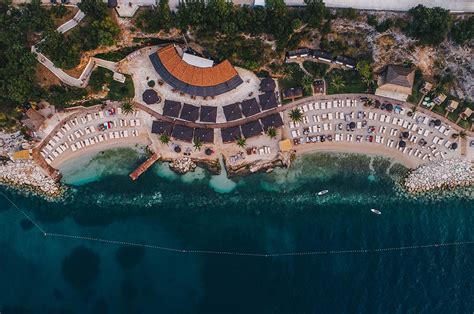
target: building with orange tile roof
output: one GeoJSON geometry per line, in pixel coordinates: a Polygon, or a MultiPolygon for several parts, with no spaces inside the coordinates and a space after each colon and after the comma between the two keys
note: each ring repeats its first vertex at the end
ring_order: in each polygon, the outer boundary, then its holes
{"type": "Polygon", "coordinates": [[[211,66],[210,60],[193,56],[184,60],[182,55],[174,45],[169,45],[159,48],[157,52],[150,55],[150,59],[157,72],[165,82],[182,92],[190,95],[206,97],[219,95],[234,89],[243,82],[238,73],[228,60],[226,60],[216,65],[211,66]],[[192,60],[193,64],[186,62],[186,60],[192,60]],[[201,63],[198,59],[203,59],[201,63]]]}

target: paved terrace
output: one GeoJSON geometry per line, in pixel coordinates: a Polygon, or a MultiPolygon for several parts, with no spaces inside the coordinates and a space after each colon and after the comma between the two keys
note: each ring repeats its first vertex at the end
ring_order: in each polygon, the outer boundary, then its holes
{"type": "MultiPolygon", "coordinates": [[[[138,102],[134,102],[135,107],[148,113],[155,118],[155,119],[174,123],[178,125],[183,125],[194,128],[198,127],[203,128],[221,128],[235,126],[239,126],[250,121],[254,121],[273,114],[289,110],[299,106],[313,102],[330,101],[344,99],[359,99],[362,97],[366,97],[383,102],[390,103],[394,105],[398,105],[406,109],[410,109],[414,107],[412,103],[396,101],[392,99],[380,96],[369,94],[336,94],[332,95],[321,95],[304,98],[293,102],[282,105],[276,108],[261,112],[253,116],[229,122],[217,123],[198,123],[185,121],[164,116],[148,106],[138,102]]],[[[443,116],[421,107],[417,107],[417,111],[432,117],[434,119],[438,119],[450,126],[450,128],[458,132],[465,131],[470,137],[474,137],[474,132],[468,131],[455,124],[443,116]]]]}

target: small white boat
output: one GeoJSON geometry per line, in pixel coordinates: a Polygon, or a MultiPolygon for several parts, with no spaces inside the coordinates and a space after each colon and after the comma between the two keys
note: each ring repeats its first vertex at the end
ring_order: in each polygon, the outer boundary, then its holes
{"type": "Polygon", "coordinates": [[[371,212],[376,213],[374,214],[381,215],[382,214],[379,210],[375,209],[371,209],[371,212]]]}
{"type": "Polygon", "coordinates": [[[318,196],[321,196],[329,192],[328,190],[323,190],[319,192],[318,191],[318,196]]]}

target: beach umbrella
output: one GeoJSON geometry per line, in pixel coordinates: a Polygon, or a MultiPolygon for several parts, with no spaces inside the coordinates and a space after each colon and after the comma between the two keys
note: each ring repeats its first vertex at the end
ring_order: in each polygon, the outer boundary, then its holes
{"type": "Polygon", "coordinates": [[[400,145],[398,146],[402,148],[406,147],[406,142],[405,142],[401,140],[398,145],[400,145]]]}
{"type": "Polygon", "coordinates": [[[356,123],[354,122],[350,122],[349,125],[350,128],[353,129],[356,127],[356,123]]]}
{"type": "Polygon", "coordinates": [[[452,150],[456,150],[458,146],[458,144],[456,143],[452,143],[450,146],[450,147],[452,150]]]}
{"type": "Polygon", "coordinates": [[[403,138],[408,138],[409,136],[409,132],[405,131],[401,133],[403,138]]]}
{"type": "Polygon", "coordinates": [[[393,105],[391,104],[387,104],[386,107],[387,110],[389,111],[393,110],[393,105]]]}
{"type": "Polygon", "coordinates": [[[213,150],[211,148],[207,148],[205,151],[205,154],[209,156],[213,154],[213,150]]]}
{"type": "Polygon", "coordinates": [[[175,146],[174,150],[176,153],[180,153],[181,151],[181,147],[179,146],[175,146]]]}
{"type": "Polygon", "coordinates": [[[436,126],[440,126],[441,125],[441,121],[438,119],[437,118],[434,122],[435,127],[436,126]]]}

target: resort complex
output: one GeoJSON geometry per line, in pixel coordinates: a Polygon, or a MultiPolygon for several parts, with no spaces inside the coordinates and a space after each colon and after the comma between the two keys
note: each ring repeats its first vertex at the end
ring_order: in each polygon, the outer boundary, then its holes
{"type": "MultiPolygon", "coordinates": [[[[448,160],[462,160],[470,164],[474,158],[474,136],[472,132],[472,109],[469,104],[460,106],[460,99],[447,96],[427,80],[422,80],[413,64],[387,63],[376,71],[370,68],[369,61],[342,53],[326,51],[327,47],[302,47],[284,52],[282,70],[268,71],[272,65],[259,72],[235,65],[230,58],[214,55],[196,45],[176,40],[134,45],[130,44],[118,58],[112,52],[93,55],[81,61],[79,76],[55,64],[45,47],[45,37],[30,48],[39,63],[62,84],[108,96],[103,100],[86,99],[64,109],[61,104],[53,105],[44,100],[26,108],[21,121],[35,142],[16,151],[12,158],[38,164],[39,171],[55,180],[60,178],[61,165],[85,153],[99,152],[116,147],[141,145],[146,146],[152,156],[130,176],[135,180],[156,161],[169,161],[171,168],[180,173],[194,170],[198,164],[215,172],[221,171],[220,158],[229,175],[267,171],[276,166],[289,166],[295,155],[311,152],[342,152],[378,155],[394,159],[410,168],[448,160]],[[108,85],[96,87],[98,74],[108,78],[108,85]],[[443,113],[432,109],[444,105],[443,113]],[[111,93],[128,95],[110,97],[111,93]],[[109,53],[114,60],[106,59],[109,53]]],[[[71,19],[58,26],[57,33],[65,34],[78,27],[87,16],[82,10],[75,10],[71,19]]],[[[119,8],[124,3],[108,1],[109,8],[119,8]]],[[[144,2],[131,2],[129,7],[148,5],[144,2]]],[[[241,65],[250,63],[240,62],[234,53],[230,57],[241,65]]],[[[15,181],[9,173],[8,180],[15,181]]]]}

